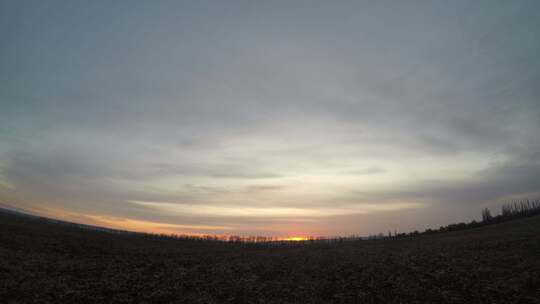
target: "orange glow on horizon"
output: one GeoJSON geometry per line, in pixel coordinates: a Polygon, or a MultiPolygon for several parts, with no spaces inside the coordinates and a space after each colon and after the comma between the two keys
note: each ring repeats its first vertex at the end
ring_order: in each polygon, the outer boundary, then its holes
{"type": "MultiPolygon", "coordinates": [[[[54,208],[45,208],[40,207],[36,208],[29,208],[30,213],[46,217],[52,219],[64,220],[69,222],[113,229],[117,229],[135,232],[162,234],[181,236],[208,237],[223,240],[239,238],[245,241],[249,242],[251,237],[239,235],[238,237],[235,233],[204,233],[196,231],[198,230],[214,230],[217,232],[221,230],[227,231],[231,231],[233,227],[223,226],[187,225],[155,222],[133,219],[90,214],[85,214],[54,208]]],[[[309,236],[304,236],[295,235],[291,236],[282,236],[263,237],[265,242],[280,241],[300,242],[315,239],[315,237],[309,236]]]]}
{"type": "Polygon", "coordinates": [[[309,238],[301,236],[295,236],[291,237],[287,237],[282,239],[282,240],[287,241],[307,241],[309,238]]]}

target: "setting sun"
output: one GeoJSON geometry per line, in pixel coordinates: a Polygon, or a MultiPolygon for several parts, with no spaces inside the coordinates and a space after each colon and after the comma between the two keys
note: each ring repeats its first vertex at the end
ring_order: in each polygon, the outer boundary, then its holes
{"type": "Polygon", "coordinates": [[[299,236],[296,236],[292,237],[287,237],[282,240],[289,241],[306,241],[309,239],[306,237],[299,236]]]}

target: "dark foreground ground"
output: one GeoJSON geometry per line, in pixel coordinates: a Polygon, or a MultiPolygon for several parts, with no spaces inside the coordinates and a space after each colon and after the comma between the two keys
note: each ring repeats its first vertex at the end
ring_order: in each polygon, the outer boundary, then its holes
{"type": "Polygon", "coordinates": [[[323,245],[319,244],[290,247],[271,248],[234,244],[173,240],[148,239],[138,235],[122,235],[86,230],[0,212],[0,303],[350,303],[540,303],[540,216],[464,231],[421,236],[409,239],[349,242],[323,245]]]}

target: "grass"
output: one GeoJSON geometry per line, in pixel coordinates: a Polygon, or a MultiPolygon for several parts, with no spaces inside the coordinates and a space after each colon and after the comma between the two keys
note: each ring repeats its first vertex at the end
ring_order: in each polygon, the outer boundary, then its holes
{"type": "Polygon", "coordinates": [[[410,238],[272,247],[259,245],[151,238],[140,235],[117,234],[78,228],[26,217],[0,212],[0,303],[295,303],[540,303],[540,217],[536,216],[467,230],[418,236],[410,238]]]}

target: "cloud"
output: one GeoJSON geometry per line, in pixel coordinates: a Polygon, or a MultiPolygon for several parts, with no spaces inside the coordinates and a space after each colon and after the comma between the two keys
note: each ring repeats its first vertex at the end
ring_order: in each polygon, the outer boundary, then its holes
{"type": "Polygon", "coordinates": [[[385,173],[386,171],[384,168],[376,166],[371,166],[373,167],[366,167],[368,168],[354,170],[346,171],[346,173],[357,175],[369,175],[385,173]]]}
{"type": "Polygon", "coordinates": [[[22,204],[54,208],[78,213],[180,225],[234,227],[246,233],[280,230],[275,221],[296,227],[316,226],[311,216],[328,229],[362,229],[362,223],[374,229],[395,213],[384,208],[403,206],[423,206],[400,210],[409,215],[408,223],[423,221],[425,214],[461,217],[483,203],[538,192],[540,113],[539,66],[540,39],[537,1],[513,3],[503,1],[435,3],[428,6],[417,3],[330,3],[322,1],[314,5],[267,3],[212,5],[201,3],[143,3],[129,6],[75,3],[69,6],[9,3],[0,12],[4,25],[0,30],[5,43],[0,58],[0,170],[1,195],[22,204]],[[205,211],[191,217],[169,214],[162,206],[205,211]],[[252,215],[219,217],[227,210],[252,215]],[[134,201],[157,203],[153,206],[130,203],[134,201]],[[357,224],[346,212],[359,216],[357,224]]]}
{"type": "Polygon", "coordinates": [[[540,163],[529,163],[510,162],[501,164],[496,164],[486,169],[477,172],[464,180],[446,180],[442,177],[438,179],[419,181],[396,190],[387,190],[383,192],[357,193],[358,198],[365,200],[376,200],[380,202],[399,199],[409,201],[430,202],[434,204],[464,205],[473,207],[488,203],[501,203],[512,197],[540,196],[540,163]]]}
{"type": "Polygon", "coordinates": [[[154,166],[159,173],[174,175],[198,176],[214,178],[254,179],[278,178],[283,176],[276,173],[260,171],[259,173],[257,168],[253,168],[253,164],[245,163],[232,163],[210,164],[206,163],[196,164],[165,164],[155,164],[154,166]]]}
{"type": "Polygon", "coordinates": [[[338,208],[332,207],[324,207],[318,206],[315,208],[286,207],[268,206],[252,207],[233,205],[207,206],[160,202],[153,202],[131,201],[135,204],[165,210],[171,212],[175,212],[181,215],[205,216],[218,215],[221,217],[285,217],[324,217],[340,215],[345,215],[362,214],[379,211],[393,211],[402,209],[419,208],[422,206],[416,203],[400,203],[378,204],[361,204],[338,208]]]}

